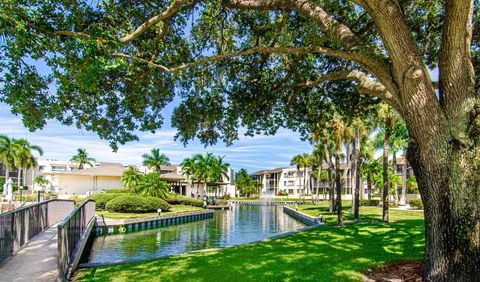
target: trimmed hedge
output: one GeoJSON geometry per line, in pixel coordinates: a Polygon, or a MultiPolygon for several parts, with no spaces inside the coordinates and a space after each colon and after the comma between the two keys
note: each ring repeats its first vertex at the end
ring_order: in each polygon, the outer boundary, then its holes
{"type": "Polygon", "coordinates": [[[359,203],[360,206],[377,206],[381,203],[379,202],[381,201],[372,199],[370,200],[360,200],[359,203]]]}
{"type": "Polygon", "coordinates": [[[168,203],[163,200],[159,198],[153,197],[144,197],[129,195],[123,195],[110,200],[106,205],[106,209],[113,212],[134,213],[140,213],[155,212],[159,208],[163,211],[168,211],[172,208],[168,203]]]}
{"type": "Polygon", "coordinates": [[[105,190],[105,193],[110,194],[120,193],[123,194],[133,194],[134,192],[134,191],[127,188],[112,188],[114,189],[109,189],[105,190]]]}
{"type": "Polygon", "coordinates": [[[409,204],[411,208],[416,209],[423,209],[423,203],[421,199],[413,199],[409,201],[409,204]]]}
{"type": "Polygon", "coordinates": [[[198,207],[202,207],[203,205],[203,201],[200,199],[196,199],[180,195],[176,194],[171,194],[164,200],[170,204],[174,205],[178,204],[195,206],[198,207]]]}
{"type": "Polygon", "coordinates": [[[96,203],[96,210],[100,210],[98,211],[105,210],[106,208],[106,204],[111,200],[117,197],[122,196],[125,194],[117,193],[112,193],[106,194],[108,193],[103,193],[101,194],[96,194],[89,197],[87,198],[94,200],[96,203]]]}

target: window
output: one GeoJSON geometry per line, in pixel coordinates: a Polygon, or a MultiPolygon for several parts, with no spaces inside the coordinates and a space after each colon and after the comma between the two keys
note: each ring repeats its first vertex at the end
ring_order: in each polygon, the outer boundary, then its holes
{"type": "Polygon", "coordinates": [[[284,181],[284,186],[287,186],[287,181],[284,181]]]}
{"type": "Polygon", "coordinates": [[[289,180],[288,182],[288,186],[293,186],[294,185],[294,181],[293,180],[289,180]]]}
{"type": "Polygon", "coordinates": [[[40,165],[39,167],[39,171],[44,171],[45,167],[44,165],[40,165]]]}
{"type": "Polygon", "coordinates": [[[294,189],[288,189],[288,193],[291,194],[295,193],[294,192],[294,189]]]}
{"type": "Polygon", "coordinates": [[[63,166],[52,166],[52,171],[61,172],[65,171],[65,167],[63,166]]]}

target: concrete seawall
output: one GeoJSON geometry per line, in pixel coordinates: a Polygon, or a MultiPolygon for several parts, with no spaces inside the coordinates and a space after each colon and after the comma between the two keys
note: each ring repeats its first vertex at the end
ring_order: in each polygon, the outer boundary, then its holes
{"type": "Polygon", "coordinates": [[[314,217],[300,212],[287,206],[284,206],[283,209],[284,212],[293,217],[299,220],[308,225],[317,225],[323,223],[323,221],[321,217],[314,217]]]}
{"type": "Polygon", "coordinates": [[[128,220],[111,220],[104,222],[102,218],[97,218],[97,224],[95,230],[95,234],[98,236],[102,235],[126,233],[141,230],[173,225],[206,219],[214,217],[214,211],[210,210],[203,210],[205,211],[189,212],[178,214],[153,217],[128,220]]]}

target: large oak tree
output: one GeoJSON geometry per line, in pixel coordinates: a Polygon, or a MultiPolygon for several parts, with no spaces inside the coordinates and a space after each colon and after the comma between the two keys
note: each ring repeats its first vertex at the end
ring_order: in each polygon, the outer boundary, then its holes
{"type": "Polygon", "coordinates": [[[1,70],[0,99],[11,106],[13,113],[21,114],[24,124],[31,130],[42,128],[49,118],[97,132],[100,137],[112,141],[112,146],[136,139],[136,130],[154,131],[162,125],[161,110],[177,93],[182,102],[174,111],[172,123],[178,130],[177,138],[185,142],[197,137],[206,144],[213,144],[219,139],[229,144],[237,138],[238,127],[245,127],[249,135],[261,133],[273,134],[281,126],[297,129],[306,135],[314,122],[300,112],[314,108],[322,112],[331,103],[356,109],[377,99],[383,100],[403,117],[410,135],[408,156],[417,178],[425,208],[426,248],[424,276],[433,281],[468,281],[480,277],[480,118],[478,71],[479,65],[479,0],[452,0],[438,1],[416,0],[308,0],[140,1],[19,1],[3,0],[0,4],[1,70]],[[429,69],[439,69],[438,81],[430,76],[429,69]]]}

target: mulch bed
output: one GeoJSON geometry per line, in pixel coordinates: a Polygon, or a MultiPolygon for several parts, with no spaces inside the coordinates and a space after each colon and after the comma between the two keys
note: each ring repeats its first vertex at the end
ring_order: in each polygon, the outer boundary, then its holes
{"type": "Polygon", "coordinates": [[[422,281],[421,276],[422,267],[422,263],[417,261],[409,261],[405,262],[399,262],[386,264],[381,266],[374,269],[369,269],[365,274],[364,272],[363,281],[368,282],[376,281],[389,282],[399,282],[403,281],[412,282],[422,281]]]}

